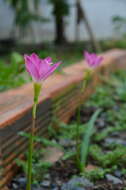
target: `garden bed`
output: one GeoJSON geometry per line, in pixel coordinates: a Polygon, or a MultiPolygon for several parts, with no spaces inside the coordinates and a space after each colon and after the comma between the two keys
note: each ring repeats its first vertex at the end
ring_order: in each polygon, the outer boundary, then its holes
{"type": "MultiPolygon", "coordinates": [[[[62,74],[56,74],[46,81],[43,87],[43,93],[40,98],[39,103],[37,126],[36,130],[36,134],[42,138],[44,134],[47,134],[47,127],[45,128],[44,126],[49,126],[52,124],[58,127],[57,117],[60,122],[62,121],[67,122],[72,116],[82,100],[85,101],[92,94],[96,87],[103,79],[97,74],[99,73],[106,78],[103,78],[106,80],[111,72],[112,71],[116,70],[120,67],[125,67],[125,61],[126,55],[125,51],[114,50],[104,54],[104,60],[103,64],[99,68],[95,70],[92,76],[92,80],[88,86],[84,94],[80,93],[81,84],[83,79],[83,71],[86,66],[84,66],[84,61],[82,62],[64,69],[62,74]],[[45,108],[48,110],[45,112],[45,108]],[[81,96],[81,101],[79,100],[81,96]]],[[[5,186],[14,174],[15,166],[15,159],[22,157],[22,156],[27,148],[27,139],[18,135],[21,130],[26,132],[30,131],[31,122],[32,94],[32,84],[27,84],[27,85],[20,88],[21,89],[12,90],[5,92],[0,95],[0,105],[1,109],[0,122],[0,130],[1,142],[1,184],[1,190],[5,186]],[[2,142],[4,138],[5,143],[9,138],[9,146],[2,142]],[[11,151],[9,148],[10,145],[11,151]]],[[[70,159],[67,164],[72,168],[73,164],[70,159]]],[[[79,172],[77,171],[71,171],[72,175],[79,172]]],[[[45,165],[45,170],[51,165],[49,164],[45,165]]],[[[67,182],[68,178],[63,181],[63,182],[67,182]]],[[[11,189],[15,188],[10,185],[11,189]]],[[[43,155],[43,151],[39,157],[43,155]]],[[[88,117],[90,119],[90,113],[88,117]]],[[[19,189],[19,186],[15,187],[19,189]]],[[[62,164],[61,162],[57,164],[62,164]]],[[[55,168],[57,169],[57,165],[55,168]]],[[[64,161],[63,164],[64,167],[64,161]]]]}
{"type": "MultiPolygon", "coordinates": [[[[96,92],[92,96],[85,104],[81,106],[81,115],[80,132],[80,136],[83,137],[83,135],[86,131],[86,124],[90,119],[93,113],[100,108],[101,112],[95,122],[94,131],[92,135],[86,167],[84,172],[80,174],[76,166],[75,161],[73,156],[69,157],[69,152],[75,151],[76,126],[77,120],[77,112],[72,116],[68,124],[60,123],[62,122],[57,121],[60,127],[59,131],[55,131],[49,128],[49,140],[46,145],[50,145],[54,146],[63,153],[63,155],[60,155],[60,159],[54,163],[52,166],[40,167],[37,172],[40,172],[36,178],[39,182],[37,185],[33,185],[34,190],[99,190],[124,190],[126,186],[126,171],[125,167],[126,163],[126,128],[125,124],[126,120],[125,118],[126,100],[126,80],[125,71],[123,70],[111,75],[110,80],[105,81],[103,85],[97,88],[96,92]]],[[[25,190],[26,178],[25,180],[24,173],[20,172],[12,181],[9,186],[10,190],[25,190]]],[[[39,155],[34,164],[39,163],[38,159],[40,155],[39,155]]],[[[53,151],[51,157],[54,157],[53,151]]],[[[41,163],[45,163],[42,160],[41,163]]],[[[58,150],[57,156],[59,154],[58,150]]]]}

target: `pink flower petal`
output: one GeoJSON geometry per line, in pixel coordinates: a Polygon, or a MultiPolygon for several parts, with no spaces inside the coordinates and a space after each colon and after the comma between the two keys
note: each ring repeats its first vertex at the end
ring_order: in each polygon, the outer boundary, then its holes
{"type": "Polygon", "coordinates": [[[32,63],[30,58],[28,58],[30,57],[26,55],[24,56],[25,60],[26,64],[25,62],[26,69],[35,81],[38,81],[40,77],[38,71],[33,63],[32,63]]]}
{"type": "Polygon", "coordinates": [[[44,60],[41,60],[41,63],[39,71],[40,76],[43,76],[47,73],[51,66],[47,63],[46,64],[44,60]]]}
{"type": "Polygon", "coordinates": [[[44,80],[51,75],[60,64],[60,62],[59,62],[55,64],[52,63],[52,58],[50,57],[44,58],[46,59],[41,59],[34,53],[29,56],[28,55],[24,55],[26,69],[32,77],[36,82],[41,82],[39,81],[44,80]]]}
{"type": "Polygon", "coordinates": [[[44,77],[43,75],[42,78],[43,80],[47,79],[57,68],[61,63],[62,62],[58,62],[58,63],[52,65],[48,71],[49,72],[45,73],[44,77]]]}
{"type": "Polygon", "coordinates": [[[50,65],[54,63],[52,63],[52,58],[50,57],[48,57],[44,59],[45,62],[50,65]]]}
{"type": "Polygon", "coordinates": [[[29,56],[31,60],[31,62],[35,65],[38,70],[39,70],[41,62],[41,60],[38,56],[37,54],[33,53],[32,52],[31,56],[29,56]]]}
{"type": "Polygon", "coordinates": [[[103,59],[103,57],[99,56],[98,56],[94,53],[91,54],[86,51],[85,53],[84,51],[84,55],[87,62],[90,67],[95,67],[99,66],[103,59]]]}

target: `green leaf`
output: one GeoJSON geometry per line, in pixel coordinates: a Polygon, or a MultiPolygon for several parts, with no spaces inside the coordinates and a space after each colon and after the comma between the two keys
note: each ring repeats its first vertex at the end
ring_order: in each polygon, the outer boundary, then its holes
{"type": "Polygon", "coordinates": [[[80,166],[82,172],[86,164],[88,153],[89,148],[90,144],[90,140],[92,135],[94,131],[93,129],[94,127],[95,122],[98,116],[101,111],[101,109],[98,109],[93,115],[90,120],[87,124],[87,129],[85,134],[84,135],[83,141],[81,145],[81,155],[80,155],[81,157],[80,166]]]}
{"type": "Polygon", "coordinates": [[[20,136],[25,137],[29,139],[30,138],[30,134],[22,131],[18,133],[20,136]]]}
{"type": "Polygon", "coordinates": [[[43,144],[43,145],[47,147],[48,146],[60,148],[62,148],[58,143],[54,142],[43,137],[36,137],[35,140],[37,142],[39,142],[43,144]]]}
{"type": "Polygon", "coordinates": [[[62,160],[66,160],[74,156],[75,156],[76,153],[72,151],[68,151],[67,153],[66,151],[62,158],[62,160]]]}

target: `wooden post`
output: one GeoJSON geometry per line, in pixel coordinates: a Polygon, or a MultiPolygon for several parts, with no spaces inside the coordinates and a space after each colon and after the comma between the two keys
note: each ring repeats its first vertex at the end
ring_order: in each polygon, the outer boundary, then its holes
{"type": "MultiPolygon", "coordinates": [[[[84,8],[82,8],[81,3],[81,1],[80,0],[76,0],[77,14],[78,15],[77,22],[77,26],[78,28],[78,24],[83,20],[86,27],[88,33],[90,37],[90,42],[91,40],[92,45],[96,52],[100,52],[101,50],[100,46],[96,39],[92,29],[90,25],[89,21],[87,17],[86,12],[84,8]]],[[[77,37],[77,33],[76,31],[76,35],[77,37]]],[[[77,29],[76,30],[77,32],[77,29]]]]}

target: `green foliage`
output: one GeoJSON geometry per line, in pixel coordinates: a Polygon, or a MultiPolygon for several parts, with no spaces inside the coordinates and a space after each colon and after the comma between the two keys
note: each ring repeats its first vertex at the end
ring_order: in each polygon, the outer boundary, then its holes
{"type": "Polygon", "coordinates": [[[97,133],[94,138],[96,142],[99,142],[103,140],[109,135],[111,135],[112,132],[119,131],[117,132],[121,131],[125,131],[126,130],[126,126],[124,123],[123,127],[121,124],[121,126],[109,127],[108,127],[100,132],[101,133],[97,133]]]}
{"type": "Polygon", "coordinates": [[[73,48],[67,48],[63,49],[63,50],[58,48],[50,49],[49,46],[46,48],[46,50],[41,51],[40,49],[38,52],[39,56],[42,58],[48,57],[49,54],[51,58],[52,56],[53,62],[56,62],[58,60],[62,61],[63,64],[61,64],[60,68],[73,64],[83,59],[83,47],[79,49],[80,48],[75,48],[73,45],[73,48]]]}
{"type": "Polygon", "coordinates": [[[90,154],[95,161],[97,161],[98,165],[99,163],[101,167],[106,168],[110,167],[111,168],[113,166],[119,166],[119,167],[126,164],[126,147],[122,146],[117,146],[113,151],[105,152],[107,153],[102,152],[101,148],[97,145],[92,145],[90,148],[90,154]]]}
{"type": "MultiPolygon", "coordinates": [[[[29,1],[27,0],[7,0],[5,1],[9,2],[12,7],[15,11],[16,15],[15,20],[15,24],[17,25],[23,30],[33,21],[47,21],[47,19],[40,17],[42,16],[37,16],[39,15],[35,12],[35,13],[32,13],[29,8],[29,1]]],[[[36,12],[36,9],[38,8],[40,1],[41,0],[33,0],[33,5],[36,12]]]]}
{"type": "Polygon", "coordinates": [[[68,0],[59,0],[61,1],[57,0],[49,0],[49,2],[53,4],[54,8],[53,10],[53,14],[58,16],[59,18],[59,19],[63,16],[65,16],[69,14],[69,5],[67,1],[68,0]]]}
{"type": "Polygon", "coordinates": [[[101,179],[103,179],[106,173],[105,169],[99,168],[95,168],[97,169],[94,169],[90,171],[83,171],[85,172],[81,175],[85,175],[83,176],[91,180],[95,181],[101,179]]]}
{"type": "Polygon", "coordinates": [[[56,147],[61,149],[62,148],[59,144],[48,139],[43,137],[35,137],[35,141],[41,143],[46,147],[50,146],[51,147],[56,147]]]}
{"type": "Polygon", "coordinates": [[[82,139],[81,146],[80,161],[80,165],[81,171],[85,171],[84,170],[86,164],[89,151],[91,137],[94,131],[94,125],[97,118],[101,110],[97,110],[93,115],[89,121],[86,125],[87,126],[86,129],[83,140],[82,139]]]}
{"type": "MultiPolygon", "coordinates": [[[[103,149],[104,140],[106,139],[109,135],[111,139],[111,135],[115,132],[123,132],[123,130],[125,134],[126,127],[125,122],[126,124],[126,119],[125,114],[126,106],[125,104],[126,100],[126,96],[125,94],[126,90],[125,86],[126,82],[125,71],[119,70],[110,76],[112,77],[107,81],[103,81],[105,82],[104,86],[97,88],[96,93],[92,95],[91,99],[85,104],[88,106],[102,107],[103,111],[100,115],[100,120],[104,121],[106,125],[105,127],[100,130],[96,128],[96,130],[93,136],[93,142],[99,144],[95,145],[95,144],[90,146],[90,148],[89,157],[96,166],[96,168],[91,171],[84,171],[84,175],[94,181],[104,178],[105,174],[109,173],[113,173],[115,170],[120,169],[124,167],[126,163],[126,147],[117,143],[116,140],[110,145],[107,148],[103,149]]],[[[120,172],[124,175],[125,175],[125,170],[124,170],[120,172]]]]}
{"type": "Polygon", "coordinates": [[[110,167],[112,168],[103,168],[97,167],[92,170],[87,171],[89,170],[84,171],[84,173],[82,175],[87,178],[90,179],[90,180],[95,182],[95,181],[99,180],[104,179],[104,178],[107,173],[111,173],[117,169],[117,167],[115,166],[110,167]]]}
{"type": "MultiPolygon", "coordinates": [[[[39,146],[39,151],[38,148],[34,149],[33,153],[32,162],[32,180],[34,184],[38,184],[42,180],[44,176],[48,171],[48,170],[52,165],[53,164],[47,161],[44,161],[44,157],[46,152],[46,148],[52,146],[52,147],[56,147],[61,148],[61,146],[55,142],[51,141],[46,138],[42,137],[44,138],[38,136],[34,136],[33,138],[34,146],[37,142],[39,146]]],[[[21,167],[25,175],[27,176],[28,168],[28,154],[26,151],[26,160],[16,160],[17,165],[21,167]]],[[[31,135],[25,132],[21,132],[18,134],[27,139],[29,139],[31,135]]]]}
{"type": "Polygon", "coordinates": [[[119,96],[120,100],[125,101],[126,99],[126,84],[124,83],[116,89],[117,96],[119,96]]]}
{"type": "MultiPolygon", "coordinates": [[[[70,124],[60,123],[60,130],[61,128],[60,132],[60,136],[59,137],[63,139],[68,139],[75,140],[77,134],[76,133],[76,123],[70,124]]],[[[84,132],[86,130],[85,125],[81,124],[79,127],[79,136],[81,136],[84,132]]]]}
{"type": "Polygon", "coordinates": [[[123,175],[126,175],[126,169],[124,167],[121,171],[123,175]]]}
{"type": "Polygon", "coordinates": [[[104,80],[104,78],[103,77],[104,86],[101,86],[96,89],[96,93],[93,94],[91,98],[86,104],[88,106],[102,107],[105,108],[114,107],[115,105],[115,101],[126,101],[126,81],[125,72],[121,70],[119,70],[110,76],[112,77],[108,80],[104,80]]]}
{"type": "MultiPolygon", "coordinates": [[[[65,148],[64,150],[64,154],[62,158],[62,160],[66,160],[74,157],[78,154],[79,160],[78,167],[82,173],[86,164],[89,150],[90,142],[91,137],[94,131],[94,125],[97,118],[101,110],[97,110],[93,115],[91,118],[88,123],[79,125],[79,128],[78,135],[76,130],[77,125],[76,123],[68,124],[63,123],[59,123],[60,125],[60,130],[58,134],[58,138],[61,139],[66,139],[75,142],[75,140],[77,137],[78,136],[79,138],[79,147],[80,151],[78,152],[76,151],[76,147],[75,149],[71,151],[71,147],[65,148]]],[[[75,143],[74,146],[75,148],[75,143]]]]}
{"type": "Polygon", "coordinates": [[[33,162],[33,168],[32,172],[33,176],[34,184],[38,184],[38,182],[42,181],[42,180],[44,176],[48,171],[49,169],[52,165],[50,162],[48,162],[40,160],[38,161],[37,159],[37,162],[33,162]]]}
{"type": "MultiPolygon", "coordinates": [[[[44,176],[48,171],[48,169],[53,165],[49,162],[43,161],[42,159],[46,150],[37,150],[35,151],[34,151],[32,163],[33,167],[32,168],[32,178],[33,184],[38,184],[41,180],[42,182],[42,180],[44,176]]],[[[27,176],[27,171],[28,171],[27,167],[28,165],[26,160],[18,160],[20,159],[16,160],[17,165],[22,168],[23,171],[26,176],[27,176]]]]}
{"type": "Polygon", "coordinates": [[[125,84],[126,84],[125,72],[123,71],[118,70],[115,74],[111,75],[111,77],[109,81],[102,87],[102,86],[96,89],[96,92],[86,104],[87,106],[102,107],[102,108],[104,112],[100,115],[102,116],[103,114],[103,120],[105,119],[107,125],[108,125],[106,129],[102,130],[101,133],[96,135],[97,136],[96,138],[97,140],[104,139],[107,135],[115,130],[116,131],[125,130],[125,124],[126,120],[125,113],[126,106],[124,103],[126,100],[126,88],[125,84]]]}
{"type": "Polygon", "coordinates": [[[76,152],[72,150],[73,151],[65,151],[63,156],[62,159],[63,160],[67,160],[71,158],[75,157],[76,153],[76,152]]]}
{"type": "Polygon", "coordinates": [[[96,89],[96,93],[94,94],[93,95],[91,99],[91,100],[86,103],[87,106],[104,107],[109,107],[114,105],[115,104],[114,100],[110,98],[112,96],[112,92],[110,88],[108,87],[104,88],[106,87],[102,88],[104,87],[100,87],[96,89]]]}
{"type": "Polygon", "coordinates": [[[23,131],[22,131],[18,133],[18,135],[24,137],[28,139],[30,138],[30,133],[27,133],[23,131]]]}
{"type": "MultiPolygon", "coordinates": [[[[87,156],[97,167],[91,171],[84,170],[83,175],[90,179],[94,181],[99,180],[104,178],[107,173],[112,173],[116,170],[124,167],[126,163],[126,147],[119,145],[115,144],[107,149],[102,150],[103,147],[100,147],[105,138],[112,134],[113,132],[118,131],[125,131],[126,127],[125,123],[126,123],[125,113],[126,107],[124,103],[126,100],[122,94],[125,94],[125,89],[122,84],[126,82],[125,76],[125,72],[119,71],[117,73],[111,76],[111,83],[105,83],[104,87],[97,88],[96,94],[93,94],[92,98],[88,101],[87,105],[98,107],[102,107],[103,108],[99,118],[97,119],[98,113],[99,115],[99,110],[94,113],[89,122],[79,125],[79,148],[82,149],[82,153],[83,155],[81,159],[82,167],[86,165],[87,161],[87,156]],[[105,120],[106,126],[102,129],[100,131],[95,128],[95,133],[93,133],[94,127],[94,122],[104,118],[105,120]],[[91,145],[91,142],[99,144],[97,145],[91,145]],[[121,93],[119,92],[119,88],[121,89],[121,93]]],[[[45,148],[48,146],[55,146],[62,147],[56,143],[57,141],[60,145],[60,140],[63,139],[70,140],[70,144],[72,141],[72,145],[63,147],[64,153],[62,160],[72,159],[75,160],[76,152],[75,146],[76,132],[76,127],[77,123],[75,122],[68,124],[60,123],[56,118],[56,125],[60,125],[59,131],[56,132],[50,125],[49,128],[49,135],[54,139],[55,136],[56,142],[51,141],[44,138],[34,137],[36,142],[42,143],[43,147],[45,148]]],[[[35,178],[35,182],[40,180],[39,175],[43,170],[43,175],[47,171],[50,164],[48,163],[42,163],[42,159],[39,163],[39,158],[43,156],[45,149],[41,154],[37,151],[35,155],[34,163],[38,163],[38,164],[33,167],[35,171],[33,171],[35,178]],[[37,170],[37,175],[36,173],[37,170]]],[[[25,164],[21,163],[24,170],[25,170],[25,164]]],[[[125,170],[121,171],[125,176],[125,170]]]]}
{"type": "Polygon", "coordinates": [[[109,109],[107,113],[108,121],[109,122],[114,123],[114,126],[122,128],[122,130],[125,129],[125,121],[126,123],[125,113],[126,105],[124,105],[126,104],[119,106],[117,110],[115,111],[111,111],[113,110],[109,111],[109,109]]]}
{"type": "Polygon", "coordinates": [[[114,16],[112,19],[113,24],[114,26],[114,30],[120,32],[122,33],[120,34],[125,34],[126,32],[124,29],[126,25],[126,18],[121,16],[114,16]]]}
{"type": "Polygon", "coordinates": [[[10,88],[14,88],[19,86],[25,83],[26,82],[22,74],[23,74],[24,68],[24,63],[23,58],[20,54],[16,53],[13,53],[10,58],[11,62],[9,63],[4,63],[1,59],[0,62],[0,68],[1,72],[0,79],[0,91],[6,90],[10,88]]]}
{"type": "Polygon", "coordinates": [[[108,135],[109,134],[114,131],[115,131],[115,128],[111,127],[109,127],[105,129],[99,133],[96,134],[94,138],[96,142],[98,142],[104,140],[108,135]]]}
{"type": "Polygon", "coordinates": [[[17,73],[19,74],[24,72],[25,70],[24,63],[25,65],[24,60],[24,59],[22,55],[17,52],[13,52],[10,56],[10,62],[13,64],[17,65],[18,68],[17,73]]]}

